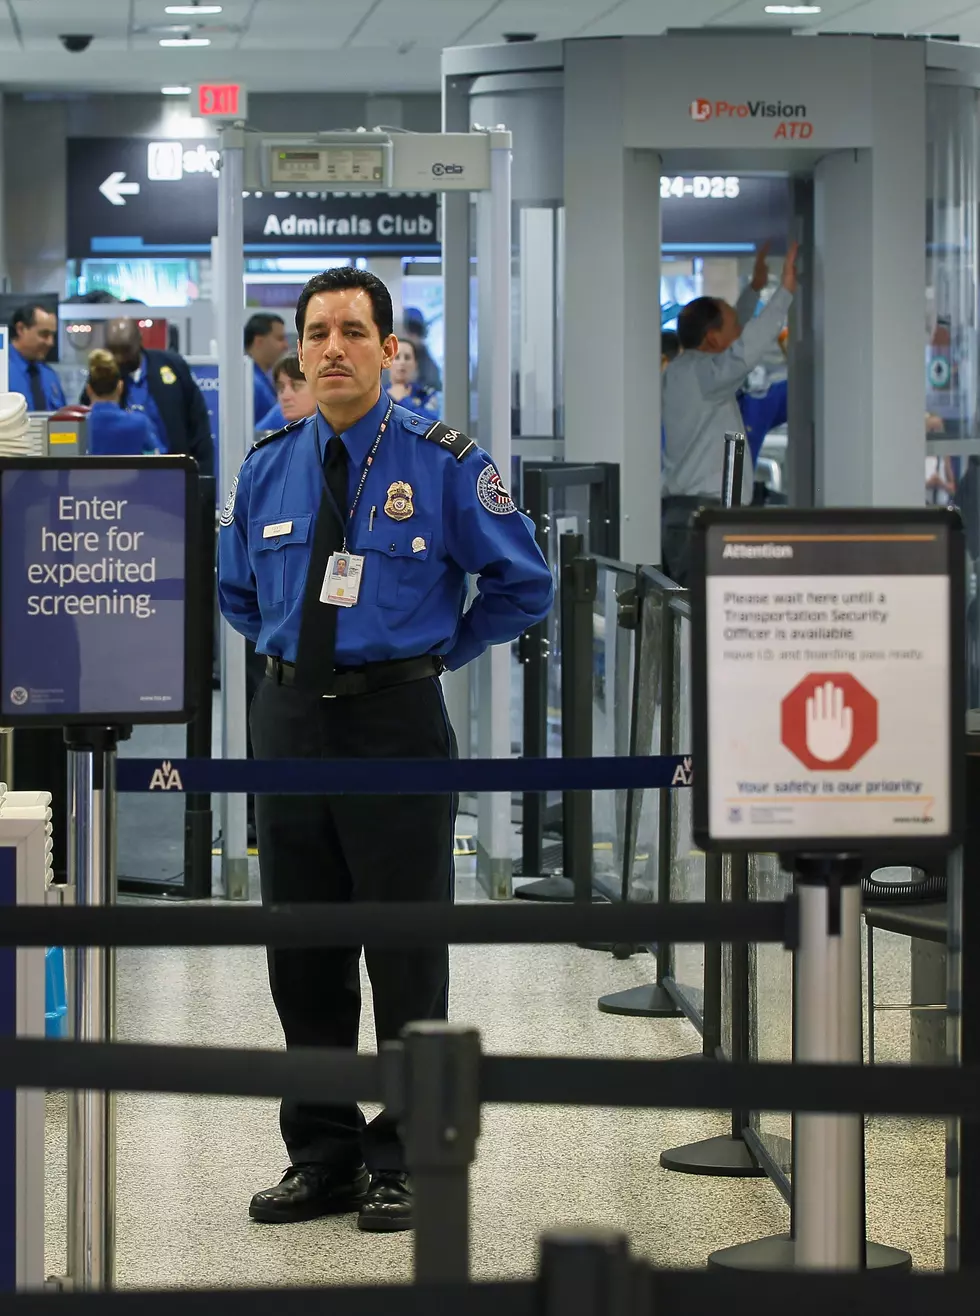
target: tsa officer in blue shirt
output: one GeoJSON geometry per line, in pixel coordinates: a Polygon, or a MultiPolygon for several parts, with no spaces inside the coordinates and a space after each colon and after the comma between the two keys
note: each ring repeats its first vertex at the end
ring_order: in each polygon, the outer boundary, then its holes
{"type": "Polygon", "coordinates": [[[126,455],[151,455],[166,452],[165,447],[156,433],[145,412],[125,410],[120,405],[124,384],[118,365],[111,353],[103,349],[96,349],[89,354],[86,390],[91,406],[88,419],[88,453],[95,456],[126,455]]]}
{"type": "Polygon", "coordinates": [[[244,345],[246,354],[251,357],[254,364],[254,377],[253,418],[258,428],[260,422],[277,403],[277,393],[270,374],[274,365],[287,350],[287,341],[284,321],[279,315],[259,312],[249,318],[244,330],[244,345]]]}
{"type": "Polygon", "coordinates": [[[57,373],[45,361],[55,342],[57,327],[57,317],[44,307],[27,304],[14,312],[10,322],[10,347],[8,361],[9,391],[22,394],[26,399],[29,411],[56,411],[65,405],[65,397],[57,373]]]}
{"type": "MultiPolygon", "coordinates": [[[[489,457],[463,434],[408,412],[391,401],[379,383],[398,348],[388,290],[373,274],[344,266],[313,277],[300,295],[296,314],[300,363],[317,399],[316,413],[258,441],[245,459],[221,516],[218,593],[224,617],[266,656],[267,673],[249,711],[256,758],[453,758],[456,748],[439,681],[441,670],[461,668],[492,644],[509,642],[550,611],[554,584],[528,521],[516,508],[489,457]],[[478,577],[475,601],[466,609],[468,576],[478,577]]],[[[256,800],[262,898],[267,902],[398,901],[451,902],[455,805],[446,795],[261,797],[256,800]]],[[[281,1183],[253,1197],[249,1214],[260,1221],[292,1221],[357,1210],[359,1228],[379,1233],[412,1227],[412,1195],[395,1121],[383,1113],[367,1126],[357,1105],[284,1101],[280,1127],[292,1163],[281,1183]]],[[[270,981],[288,1046],[357,1047],[360,1006],[357,947],[270,951],[270,981]]],[[[447,1016],[448,948],[393,950],[367,947],[378,1043],[395,1038],[409,1021],[447,1016]]]]}
{"type": "Polygon", "coordinates": [[[387,390],[390,398],[408,410],[433,420],[438,418],[438,394],[436,390],[421,383],[418,378],[419,370],[417,349],[410,339],[401,339],[398,346],[398,351],[389,371],[389,382],[387,390]]]}

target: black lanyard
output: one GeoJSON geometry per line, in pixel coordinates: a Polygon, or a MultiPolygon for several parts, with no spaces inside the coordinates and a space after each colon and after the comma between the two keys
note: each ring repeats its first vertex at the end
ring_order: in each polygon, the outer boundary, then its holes
{"type": "MultiPolygon", "coordinates": [[[[372,465],[393,412],[393,404],[390,400],[388,408],[377,435],[363,465],[360,478],[347,518],[343,523],[344,534],[342,552],[347,552],[347,526],[351,524],[358,506],[372,465]]],[[[320,414],[318,410],[317,417],[317,427],[319,466],[324,488],[339,517],[343,520],[340,508],[336,507],[336,503],[328,484],[323,456],[319,449],[319,422],[320,414]]]]}

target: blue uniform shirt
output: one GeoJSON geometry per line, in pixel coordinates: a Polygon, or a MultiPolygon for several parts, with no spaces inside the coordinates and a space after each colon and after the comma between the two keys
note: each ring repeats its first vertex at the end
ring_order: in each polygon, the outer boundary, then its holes
{"type": "MultiPolygon", "coordinates": [[[[26,398],[29,411],[34,409],[34,399],[28,367],[32,364],[23,357],[12,343],[9,348],[8,367],[8,388],[10,392],[22,394],[26,398]]],[[[45,403],[45,410],[55,411],[64,406],[66,401],[57,372],[43,361],[37,363],[40,381],[45,403]]]]}
{"type": "MultiPolygon", "coordinates": [[[[531,522],[515,508],[487,454],[474,445],[460,461],[448,447],[423,438],[431,423],[395,405],[347,534],[347,549],[366,558],[357,605],[337,610],[336,664],[343,667],[430,654],[443,656],[449,669],[461,668],[493,643],[508,642],[548,614],[554,597],[552,574],[536,543],[531,522]],[[478,596],[464,615],[468,575],[478,577],[478,596]]],[[[264,653],[295,663],[316,516],[324,491],[322,457],[331,434],[318,412],[257,446],[247,455],[222,513],[219,543],[219,601],[224,618],[264,653]]],[[[342,436],[349,455],[349,497],[352,501],[363,467],[390,404],[383,390],[377,404],[342,436]]]]}
{"type": "Polygon", "coordinates": [[[169,451],[168,435],[157,404],[149,390],[146,357],[143,355],[138,371],[126,378],[123,397],[125,409],[145,414],[159,439],[160,450],[164,452],[169,451]]]}
{"type": "Polygon", "coordinates": [[[115,455],[143,455],[166,451],[145,412],[124,410],[113,401],[94,401],[88,416],[88,451],[90,455],[104,456],[115,455]]]}
{"type": "MultiPolygon", "coordinates": [[[[268,376],[256,365],[254,369],[253,400],[253,420],[257,427],[261,428],[258,423],[273,407],[278,405],[278,396],[275,388],[268,376]]],[[[282,427],[286,422],[282,420],[276,428],[282,427]]]]}
{"type": "Polygon", "coordinates": [[[280,404],[276,402],[261,418],[256,412],[256,431],[275,431],[285,427],[288,423],[283,415],[280,404]]]}

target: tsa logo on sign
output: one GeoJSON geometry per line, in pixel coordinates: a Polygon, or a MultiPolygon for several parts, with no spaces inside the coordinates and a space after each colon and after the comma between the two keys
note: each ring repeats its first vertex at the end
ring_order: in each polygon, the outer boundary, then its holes
{"type": "Polygon", "coordinates": [[[742,808],[738,807],[731,807],[729,810],[729,822],[733,824],[740,824],[743,820],[742,808]]]}
{"type": "Polygon", "coordinates": [[[703,98],[698,98],[691,102],[689,109],[690,117],[697,122],[705,122],[711,118],[713,111],[711,102],[703,98]]]}
{"type": "Polygon", "coordinates": [[[23,707],[29,700],[29,695],[28,690],[21,686],[15,686],[10,693],[10,702],[16,707],[23,707]]]}

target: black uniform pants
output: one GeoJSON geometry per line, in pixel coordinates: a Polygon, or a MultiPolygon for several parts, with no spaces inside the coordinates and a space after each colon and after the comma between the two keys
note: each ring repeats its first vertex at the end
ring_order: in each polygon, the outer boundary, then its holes
{"type": "MultiPolygon", "coordinates": [[[[455,797],[408,795],[257,796],[256,812],[262,897],[265,903],[396,901],[452,901],[455,797]]],[[[354,697],[318,698],[266,677],[249,710],[252,739],[257,758],[452,758],[457,753],[438,678],[433,677],[354,697]]],[[[272,995],[289,1046],[357,1048],[360,1015],[359,946],[269,950],[272,995]]],[[[318,1163],[341,1172],[365,1159],[376,1170],[404,1168],[404,1157],[394,1120],[382,1113],[367,1126],[358,1106],[282,1101],[279,1121],[292,1164],[318,1163]]],[[[365,953],[372,989],[378,1043],[395,1039],[409,1021],[446,1018],[448,1002],[448,947],[404,951],[366,946],[365,953]]]]}

